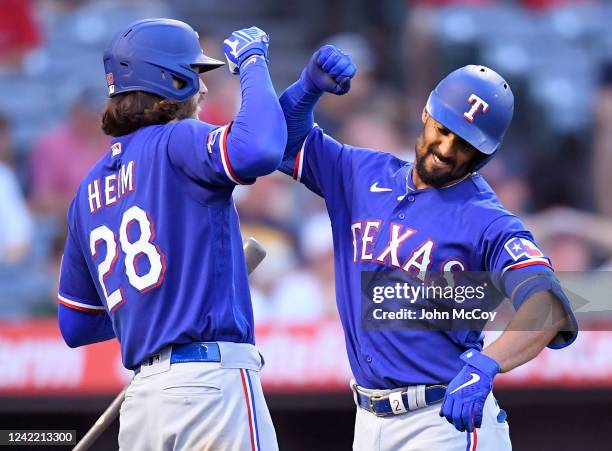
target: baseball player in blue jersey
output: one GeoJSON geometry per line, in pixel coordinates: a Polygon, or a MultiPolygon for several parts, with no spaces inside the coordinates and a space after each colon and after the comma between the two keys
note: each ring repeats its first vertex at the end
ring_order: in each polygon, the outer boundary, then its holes
{"type": "Polygon", "coordinates": [[[256,27],[235,31],[225,42],[225,53],[231,72],[239,75],[243,96],[240,110],[232,124],[219,127],[196,120],[199,106],[207,91],[198,74],[225,64],[204,55],[195,30],[181,21],[153,18],[133,23],[114,37],[103,56],[110,98],[103,113],[103,130],[114,137],[111,147],[84,178],[68,210],[68,230],[59,282],[59,326],[68,346],[80,346],[118,337],[124,366],[135,372],[120,412],[119,447],[128,450],[277,450],[276,437],[258,376],[263,362],[254,345],[253,317],[238,218],[231,194],[237,184],[252,184],[257,177],[273,172],[280,164],[286,142],[286,125],[267,70],[268,36],[256,27]]]}
{"type": "Polygon", "coordinates": [[[544,347],[557,348],[567,346],[575,339],[577,327],[568,301],[553,274],[550,261],[543,255],[519,219],[504,209],[483,177],[476,172],[495,154],[511,121],[514,105],[511,87],[492,69],[474,65],[460,68],[443,79],[432,92],[422,113],[423,129],[417,141],[414,165],[389,154],[339,143],[314,124],[313,110],[322,93],[347,94],[356,69],[348,56],[329,44],[316,51],[298,79],[280,98],[287,123],[288,143],[280,169],[324,198],[331,221],[334,244],[337,305],[344,330],[347,351],[354,378],[352,386],[357,407],[353,448],[357,450],[505,450],[511,448],[505,413],[498,406],[491,392],[494,377],[533,359],[544,347]],[[491,274],[486,296],[511,299],[517,311],[506,331],[495,342],[484,348],[481,330],[420,330],[416,328],[370,328],[363,326],[374,319],[362,307],[361,274],[385,271],[416,275],[417,279],[431,272],[477,271],[491,274]]]}

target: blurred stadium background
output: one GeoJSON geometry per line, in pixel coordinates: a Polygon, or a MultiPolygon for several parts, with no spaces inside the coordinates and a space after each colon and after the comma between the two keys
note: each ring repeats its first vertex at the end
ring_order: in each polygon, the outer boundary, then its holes
{"type": "MultiPolygon", "coordinates": [[[[0,0],[0,429],[77,429],[80,438],[131,375],[121,367],[116,342],[71,350],[64,345],[55,322],[55,289],[65,230],[65,210],[83,174],[106,150],[109,140],[99,129],[99,112],[106,96],[101,54],[114,30],[138,18],[165,16],[186,21],[199,31],[206,54],[223,60],[222,41],[235,28],[256,24],[271,34],[271,70],[278,93],[295,80],[312,51],[327,41],[350,53],[359,68],[350,96],[324,98],[318,109],[317,122],[342,142],[389,151],[411,160],[421,109],[430,90],[441,76],[457,67],[474,62],[490,66],[509,79],[516,97],[515,118],[501,153],[483,171],[505,205],[527,222],[558,271],[609,270],[612,266],[612,95],[612,6],[609,1],[567,0],[294,0],[196,0],[0,0]]],[[[244,236],[253,235],[267,247],[269,257],[253,275],[252,284],[258,343],[267,361],[262,377],[283,450],[350,450],[354,408],[347,383],[350,376],[334,302],[331,236],[323,202],[284,175],[276,174],[235,192],[244,236]]],[[[566,350],[545,353],[535,361],[496,381],[498,399],[507,411],[516,450],[612,450],[612,332],[595,330],[582,333],[578,341],[566,350]]],[[[239,108],[239,81],[222,70],[205,75],[209,93],[201,119],[217,124],[228,123],[239,108]]],[[[93,449],[116,449],[117,421],[93,449]]]]}

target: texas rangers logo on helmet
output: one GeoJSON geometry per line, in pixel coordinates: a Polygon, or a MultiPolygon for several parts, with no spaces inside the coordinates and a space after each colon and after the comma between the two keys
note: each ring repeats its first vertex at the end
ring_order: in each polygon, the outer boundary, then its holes
{"type": "Polygon", "coordinates": [[[468,99],[468,103],[473,104],[470,110],[464,113],[463,117],[471,123],[474,121],[474,116],[478,111],[482,109],[482,112],[485,113],[489,110],[489,104],[475,94],[472,93],[468,99]]]}

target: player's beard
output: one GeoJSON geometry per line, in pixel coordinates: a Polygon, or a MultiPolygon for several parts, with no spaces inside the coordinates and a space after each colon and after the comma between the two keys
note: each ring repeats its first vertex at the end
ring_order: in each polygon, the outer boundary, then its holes
{"type": "Polygon", "coordinates": [[[431,146],[426,147],[423,155],[419,155],[418,149],[416,155],[415,167],[418,175],[422,182],[429,186],[436,188],[441,188],[454,182],[464,177],[470,171],[469,168],[473,165],[471,164],[464,165],[461,167],[457,167],[457,161],[445,158],[441,158],[438,154],[434,152],[431,146]],[[438,158],[449,165],[449,169],[428,169],[426,166],[426,160],[433,157],[434,153],[438,158]]]}

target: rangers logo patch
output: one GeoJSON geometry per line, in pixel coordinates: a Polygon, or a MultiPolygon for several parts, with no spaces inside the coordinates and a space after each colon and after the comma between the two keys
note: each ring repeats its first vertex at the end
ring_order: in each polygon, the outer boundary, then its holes
{"type": "Polygon", "coordinates": [[[472,93],[468,99],[468,103],[473,104],[469,111],[464,112],[464,117],[468,122],[473,123],[475,114],[481,110],[485,114],[489,108],[489,104],[475,94],[472,93]]]}
{"type": "Polygon", "coordinates": [[[504,246],[506,250],[513,259],[515,261],[516,261],[524,257],[527,258],[532,258],[543,257],[543,254],[534,243],[527,239],[523,238],[516,237],[507,241],[504,246]]]}

